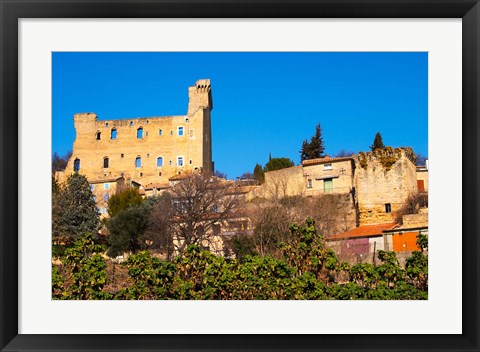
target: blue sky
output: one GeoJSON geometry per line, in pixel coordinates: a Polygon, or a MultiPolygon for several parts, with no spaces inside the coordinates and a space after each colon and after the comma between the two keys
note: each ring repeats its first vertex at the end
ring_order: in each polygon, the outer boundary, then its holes
{"type": "Polygon", "coordinates": [[[188,101],[187,89],[199,79],[210,77],[214,104],[212,115],[212,139],[215,168],[227,174],[228,178],[233,179],[245,172],[252,172],[256,163],[264,165],[268,160],[269,153],[274,157],[289,157],[298,165],[300,156],[299,151],[303,140],[314,135],[316,124],[321,123],[326,153],[332,156],[343,149],[355,152],[368,151],[376,132],[380,130],[385,144],[393,147],[410,146],[418,153],[428,156],[428,53],[346,53],[296,52],[190,53],[52,53],[52,151],[61,155],[72,149],[75,136],[73,114],[80,112],[94,112],[102,119],[109,119],[186,114],[188,101]]]}

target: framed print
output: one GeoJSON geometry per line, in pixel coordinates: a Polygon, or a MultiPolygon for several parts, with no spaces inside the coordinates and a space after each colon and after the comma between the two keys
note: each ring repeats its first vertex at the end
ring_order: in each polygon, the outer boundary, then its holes
{"type": "MultiPolygon", "coordinates": [[[[43,350],[447,350],[478,351],[478,249],[479,4],[475,1],[312,1],[307,3],[267,1],[257,3],[218,1],[1,1],[1,351],[43,350]],[[126,183],[141,196],[161,197],[166,186],[175,195],[187,174],[211,169],[205,188],[208,195],[225,188],[220,199],[234,199],[241,192],[262,203],[278,180],[272,175],[289,174],[283,199],[300,204],[299,199],[315,199],[315,193],[337,193],[344,186],[354,201],[357,213],[345,214],[351,217],[352,227],[322,229],[327,244],[352,265],[341,269],[333,264],[331,272],[317,270],[316,277],[328,278],[329,285],[315,286],[316,296],[306,289],[312,283],[306,274],[275,278],[274,283],[251,292],[237,242],[230,247],[201,239],[189,248],[186,244],[196,232],[184,230],[196,214],[186,212],[185,194],[166,201],[181,222],[155,223],[175,235],[167,239],[149,235],[124,244],[122,237],[131,222],[114,227],[116,216],[111,200],[126,183]],[[103,230],[109,237],[96,238],[94,247],[81,247],[82,262],[67,264],[77,253],[65,248],[82,238],[66,238],[61,229],[75,221],[56,221],[55,212],[78,211],[69,206],[69,192],[51,196],[62,173],[56,173],[52,181],[52,155],[65,137],[73,153],[64,160],[55,154],[56,162],[66,164],[57,170],[84,171],[92,211],[79,222],[83,232],[88,232],[91,218],[103,218],[103,230]],[[360,275],[387,259],[389,249],[398,252],[423,248],[422,235],[429,232],[427,279],[414,268],[404,286],[394,264],[369,288],[360,275]],[[170,261],[170,256],[208,258],[210,266],[222,266],[228,284],[203,277],[196,292],[190,288],[191,278],[183,280],[179,273],[192,270],[188,261],[170,261]],[[368,135],[370,153],[341,153],[341,141],[361,139],[364,125],[370,125],[369,133],[387,130],[377,121],[386,120],[392,129],[383,135],[417,148],[417,155],[406,148],[387,149],[380,133],[368,135]],[[172,279],[176,288],[149,286],[142,280],[138,287],[128,285],[135,280],[135,259],[158,263],[161,258],[165,282],[172,279]],[[306,105],[338,120],[321,126],[303,127],[317,135],[297,146],[289,136],[312,119],[301,119],[306,105]],[[429,197],[422,200],[430,209],[422,213],[418,198],[410,213],[395,202],[382,199],[380,189],[392,196],[411,187],[429,197]],[[220,172],[223,159],[242,165],[241,158],[260,150],[269,158],[252,174],[228,168],[229,178],[220,172]],[[301,149],[301,163],[296,165],[272,148],[276,144],[301,149]],[[123,256],[129,250],[138,252],[158,243],[167,243],[152,257],[123,256]],[[370,105],[382,106],[383,115],[372,121],[359,111],[370,105]],[[323,132],[333,157],[312,151],[323,132]],[[177,91],[189,93],[177,99],[189,110],[186,115],[177,115],[173,104],[177,91]],[[117,262],[104,268],[99,251],[119,261],[126,259],[130,272],[117,262]],[[117,115],[129,118],[99,117],[107,106],[123,107],[117,115]],[[401,166],[414,176],[397,182],[390,175],[401,166]],[[428,153],[426,168],[414,166],[419,154],[428,153]],[[88,282],[79,282],[83,268],[94,268],[88,282]],[[154,105],[165,105],[161,119],[156,111],[138,109],[154,105]],[[388,225],[393,213],[402,215],[403,225],[388,225]],[[344,296],[343,285],[350,280],[350,288],[363,287],[344,296]],[[149,139],[156,138],[160,150],[148,149],[149,139]],[[228,87],[231,93],[216,95],[216,87],[228,87]],[[364,271],[353,281],[351,267],[364,271]],[[125,285],[111,285],[117,279],[128,276],[125,285]],[[373,198],[380,199],[380,210],[370,206],[373,198]],[[337,107],[321,110],[327,99],[337,107]],[[391,100],[382,89],[388,89],[398,100],[391,100]],[[327,137],[329,128],[337,131],[335,138],[327,137]],[[362,61],[358,76],[352,65],[362,61]],[[302,198],[291,190],[300,185],[302,198]],[[428,178],[419,178],[419,172],[430,172],[428,178]],[[116,78],[128,73],[130,82],[116,78]],[[267,141],[256,145],[254,135],[267,141]],[[429,216],[427,226],[417,220],[429,216]],[[427,123],[415,114],[420,109],[427,123]],[[223,152],[214,146],[221,139],[223,152]],[[150,91],[142,86],[150,78],[150,91]],[[132,112],[121,115],[131,103],[132,112]],[[373,186],[368,176],[376,174],[373,186]],[[341,279],[348,269],[350,279],[341,279]],[[228,185],[242,185],[232,191],[228,185]],[[76,111],[64,109],[69,103],[76,111]],[[275,163],[288,163],[276,169],[275,163]]],[[[294,260],[306,242],[274,245],[269,253],[264,244],[251,250],[253,257],[265,249],[265,258],[276,258],[276,250],[294,259],[286,265],[273,259],[261,268],[277,273],[280,267],[290,273],[312,272],[310,258],[331,259],[321,246],[305,263],[294,260]]],[[[225,210],[237,204],[224,203],[204,206],[209,209],[197,225],[213,233],[231,233],[234,225],[253,237],[243,212],[221,218],[225,210]]],[[[280,202],[272,216],[276,225],[287,216],[280,210],[294,207],[280,202]]],[[[291,234],[309,234],[309,226],[292,227],[291,234]]]]}

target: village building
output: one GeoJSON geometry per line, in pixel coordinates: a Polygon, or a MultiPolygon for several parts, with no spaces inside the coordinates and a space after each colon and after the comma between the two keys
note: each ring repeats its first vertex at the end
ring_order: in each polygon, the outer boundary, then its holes
{"type": "Polygon", "coordinates": [[[427,159],[426,165],[416,167],[417,181],[417,185],[418,191],[419,193],[428,192],[428,161],[427,159]]]}
{"type": "Polygon", "coordinates": [[[355,164],[353,157],[344,157],[332,158],[327,155],[327,157],[302,161],[303,176],[304,176],[306,183],[305,196],[313,196],[325,194],[346,194],[351,193],[354,186],[355,164]]]}

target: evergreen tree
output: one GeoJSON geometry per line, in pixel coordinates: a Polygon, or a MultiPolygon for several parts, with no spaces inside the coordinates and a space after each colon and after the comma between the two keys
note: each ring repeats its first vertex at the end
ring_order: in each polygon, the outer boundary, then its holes
{"type": "Polygon", "coordinates": [[[266,163],[265,170],[263,170],[267,172],[277,170],[294,166],[294,165],[293,161],[288,158],[271,158],[267,164],[266,163]]]}
{"type": "Polygon", "coordinates": [[[87,233],[96,233],[99,223],[99,215],[95,201],[88,182],[85,176],[75,173],[68,178],[66,185],[57,190],[53,195],[52,200],[52,234],[55,241],[70,243],[76,240],[87,233]]]}
{"type": "Polygon", "coordinates": [[[111,218],[116,216],[120,211],[125,210],[132,206],[140,205],[143,201],[142,197],[137,189],[133,187],[128,187],[118,192],[109,199],[108,204],[108,212],[111,218]]]}
{"type": "Polygon", "coordinates": [[[325,147],[323,142],[322,131],[320,124],[319,123],[316,127],[315,135],[312,136],[309,143],[306,139],[303,141],[301,150],[300,151],[301,157],[301,161],[325,157],[324,150],[325,152],[325,147]]]}
{"type": "Polygon", "coordinates": [[[256,164],[253,174],[254,175],[254,179],[258,181],[260,183],[258,184],[263,184],[265,182],[265,178],[264,171],[261,165],[260,164],[256,164]]]}
{"type": "Polygon", "coordinates": [[[370,148],[373,152],[376,149],[380,149],[385,148],[385,145],[383,143],[382,137],[380,133],[381,132],[377,132],[374,139],[373,143],[370,147],[370,148]]]}

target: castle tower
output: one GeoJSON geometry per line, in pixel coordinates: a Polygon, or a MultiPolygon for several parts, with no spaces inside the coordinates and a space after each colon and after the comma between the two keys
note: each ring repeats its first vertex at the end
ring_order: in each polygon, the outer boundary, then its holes
{"type": "Polygon", "coordinates": [[[388,147],[366,153],[360,152],[357,157],[356,162],[356,171],[354,180],[358,211],[358,218],[360,226],[364,225],[393,222],[395,221],[395,214],[406,202],[409,195],[417,193],[416,169],[415,162],[415,156],[411,148],[394,148],[388,147]]]}
{"type": "Polygon", "coordinates": [[[210,80],[204,79],[196,82],[194,86],[188,88],[189,99],[187,115],[161,116],[108,120],[99,120],[95,113],[80,113],[74,115],[74,123],[76,134],[72,154],[65,171],[65,177],[77,171],[91,180],[111,179],[123,176],[145,186],[149,184],[168,183],[169,178],[187,171],[199,169],[212,170],[211,118],[212,102],[210,80]]]}

